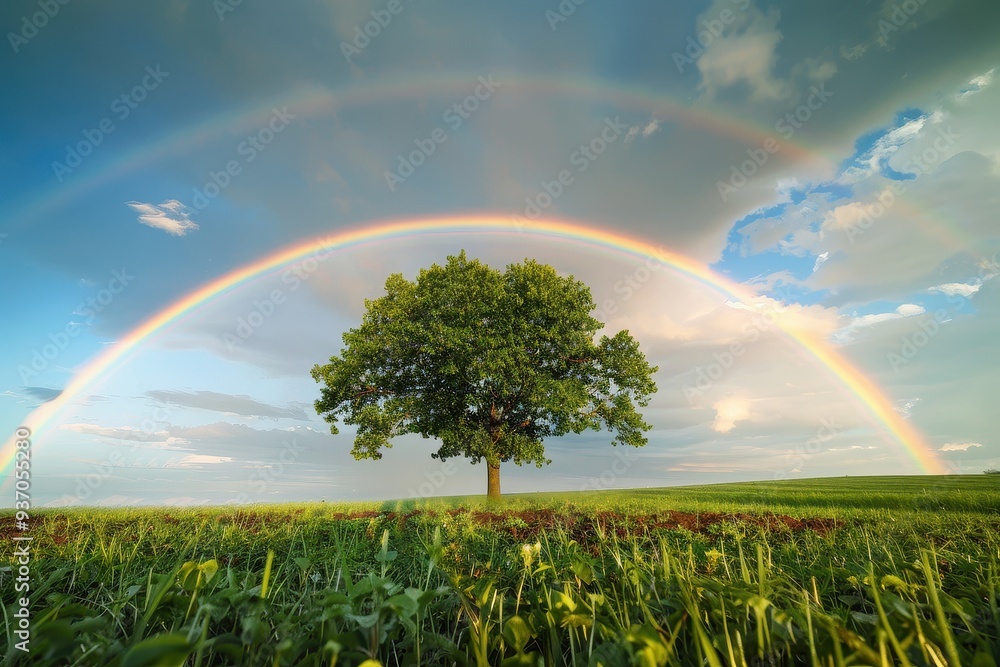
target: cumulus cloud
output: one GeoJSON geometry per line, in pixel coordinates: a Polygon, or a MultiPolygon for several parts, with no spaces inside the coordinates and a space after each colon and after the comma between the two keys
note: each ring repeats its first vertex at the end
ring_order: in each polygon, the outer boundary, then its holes
{"type": "Polygon", "coordinates": [[[715,403],[712,408],[716,410],[716,416],[712,426],[713,430],[720,433],[726,433],[732,430],[738,421],[745,421],[751,418],[748,400],[737,397],[729,397],[715,403]]]}
{"type": "Polygon", "coordinates": [[[175,236],[183,236],[199,227],[190,217],[185,205],[176,200],[167,200],[158,205],[133,201],[126,202],[126,204],[139,214],[138,219],[140,223],[166,232],[175,236]]]}
{"type": "Polygon", "coordinates": [[[972,448],[978,448],[983,446],[979,443],[947,443],[939,448],[939,451],[947,452],[960,451],[965,452],[972,448]]]}

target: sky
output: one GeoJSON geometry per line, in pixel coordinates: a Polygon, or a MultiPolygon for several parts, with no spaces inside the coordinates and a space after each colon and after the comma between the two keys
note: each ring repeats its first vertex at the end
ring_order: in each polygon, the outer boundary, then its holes
{"type": "Polygon", "coordinates": [[[847,475],[977,473],[1000,464],[995,418],[1000,307],[1000,134],[995,123],[1000,109],[1000,5],[982,0],[713,1],[604,3],[594,0],[423,3],[417,0],[255,3],[236,0],[67,3],[14,0],[0,7],[3,147],[0,155],[1,429],[4,503],[14,502],[10,439],[22,425],[31,429],[31,493],[33,505],[172,505],[397,498],[485,493],[485,466],[433,460],[434,441],[401,436],[381,461],[354,461],[350,428],[334,436],[312,406],[320,391],[308,371],[341,350],[341,339],[395,271],[408,277],[462,249],[497,268],[532,257],[589,284],[606,334],[628,329],[654,365],[659,390],[643,413],[653,427],[643,449],[613,448],[607,431],[549,440],[547,467],[502,467],[504,493],[661,486],[847,475]],[[145,336],[134,333],[190,293],[286,247],[353,231],[363,239],[312,258],[301,256],[207,297],[145,336]],[[857,372],[853,382],[801,341],[812,341],[857,372]],[[598,238],[603,233],[649,250],[644,256],[598,238]],[[401,225],[395,234],[363,238],[388,223],[401,225]],[[552,233],[553,223],[580,229],[574,238],[552,233]],[[416,221],[438,221],[436,231],[418,230],[416,221]],[[461,222],[489,219],[481,230],[461,222]]]}

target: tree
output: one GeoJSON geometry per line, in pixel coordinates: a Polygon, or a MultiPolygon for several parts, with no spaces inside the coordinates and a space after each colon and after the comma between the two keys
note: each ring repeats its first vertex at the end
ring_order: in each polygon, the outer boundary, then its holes
{"type": "Polygon", "coordinates": [[[343,334],[344,349],[327,364],[314,366],[311,377],[324,385],[315,406],[336,435],[338,420],[358,428],[352,452],[355,459],[379,459],[393,437],[408,433],[441,439],[441,446],[433,457],[442,460],[461,455],[488,465],[488,496],[500,496],[500,464],[505,462],[547,464],[543,438],[606,428],[616,434],[612,444],[644,446],[649,428],[635,406],[647,406],[649,396],[657,390],[651,376],[656,372],[627,331],[593,341],[603,324],[589,315],[595,306],[588,287],[572,277],[560,277],[552,267],[529,260],[500,272],[462,253],[448,258],[447,265],[422,269],[414,283],[395,273],[386,279],[384,297],[366,301],[362,325],[343,334]]]}

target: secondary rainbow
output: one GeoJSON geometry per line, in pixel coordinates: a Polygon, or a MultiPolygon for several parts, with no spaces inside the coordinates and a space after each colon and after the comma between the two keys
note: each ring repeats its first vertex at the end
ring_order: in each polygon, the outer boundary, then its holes
{"type": "MultiPolygon", "coordinates": [[[[29,428],[36,443],[52,425],[60,412],[123,362],[126,355],[188,313],[248,281],[307,257],[396,238],[430,234],[521,234],[552,239],[565,239],[618,250],[643,258],[652,258],[741,302],[751,303],[757,296],[754,292],[713,272],[705,265],[681,254],[660,248],[654,250],[651,244],[628,236],[574,222],[543,220],[517,230],[509,218],[479,215],[475,216],[388,221],[306,240],[279,250],[220,276],[176,301],[145,321],[85,365],[71,380],[57,398],[44,404],[28,415],[23,425],[29,428]]],[[[925,473],[945,474],[945,467],[919,433],[899,415],[889,400],[875,384],[824,340],[812,334],[783,325],[779,317],[777,324],[817,360],[843,382],[906,451],[925,473]]],[[[15,439],[12,435],[0,452],[0,468],[6,471],[15,457],[15,439]]]]}
{"type": "MultiPolygon", "coordinates": [[[[479,73],[451,72],[424,78],[396,77],[351,83],[334,88],[313,84],[297,84],[280,93],[205,116],[165,134],[135,145],[97,164],[86,163],[50,188],[33,195],[12,217],[16,226],[25,226],[41,215],[52,214],[81,196],[156,163],[207,144],[225,141],[238,142],[244,134],[257,131],[267,121],[275,107],[286,107],[298,118],[324,117],[343,110],[387,103],[439,101],[442,111],[474,90],[479,73]]],[[[758,147],[769,138],[775,137],[775,130],[705,104],[694,106],[681,98],[656,90],[597,79],[527,75],[511,72],[498,72],[495,76],[503,91],[540,96],[578,98],[607,104],[617,112],[633,111],[742,142],[749,147],[758,147]]],[[[819,152],[802,141],[780,138],[781,152],[800,161],[825,160],[819,152]]],[[[190,189],[176,198],[185,202],[190,189]]]]}

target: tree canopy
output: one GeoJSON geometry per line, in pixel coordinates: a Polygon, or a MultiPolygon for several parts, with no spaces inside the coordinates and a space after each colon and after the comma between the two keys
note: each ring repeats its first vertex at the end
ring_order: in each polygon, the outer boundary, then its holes
{"type": "Polygon", "coordinates": [[[394,436],[413,433],[442,442],[434,458],[469,457],[474,463],[487,462],[489,496],[499,496],[499,467],[503,462],[547,464],[543,438],[605,428],[615,433],[614,444],[641,446],[647,443],[644,432],[651,428],[637,411],[657,389],[651,375],[658,369],[649,365],[628,330],[594,340],[603,324],[590,315],[595,307],[588,286],[570,276],[561,276],[551,267],[529,259],[500,271],[462,253],[448,257],[446,265],[422,269],[414,282],[396,273],[386,279],[384,296],[368,301],[361,325],[343,334],[344,348],[326,364],[313,367],[312,377],[323,386],[315,406],[336,435],[338,421],[358,427],[352,453],[356,459],[380,459],[394,436]]]}

